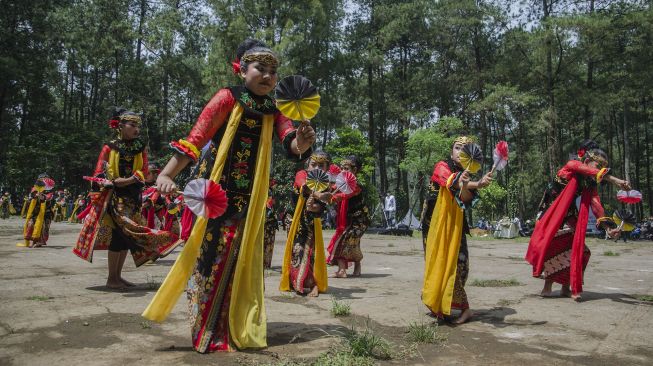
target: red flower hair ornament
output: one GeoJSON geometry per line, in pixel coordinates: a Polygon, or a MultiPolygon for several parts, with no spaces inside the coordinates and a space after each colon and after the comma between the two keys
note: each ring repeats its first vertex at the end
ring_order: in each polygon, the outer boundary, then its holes
{"type": "Polygon", "coordinates": [[[119,128],[120,120],[116,119],[111,119],[109,122],[109,124],[110,128],[115,129],[119,128]]]}
{"type": "Polygon", "coordinates": [[[233,71],[235,75],[239,75],[241,70],[240,63],[240,59],[236,59],[231,63],[233,70],[233,71]]]}

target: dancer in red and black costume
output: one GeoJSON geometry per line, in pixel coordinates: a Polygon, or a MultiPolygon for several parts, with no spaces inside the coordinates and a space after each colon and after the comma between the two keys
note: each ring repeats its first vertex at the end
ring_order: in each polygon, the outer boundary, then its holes
{"type": "Polygon", "coordinates": [[[579,150],[579,160],[570,160],[558,172],[554,182],[547,190],[540,205],[540,211],[525,259],[533,266],[532,276],[546,280],[540,295],[547,297],[552,296],[552,286],[554,282],[562,284],[560,295],[572,298],[578,302],[581,298],[584,271],[589,260],[590,252],[585,243],[586,231],[590,208],[598,219],[605,215],[597,192],[598,184],[605,181],[626,190],[630,188],[630,183],[609,174],[607,155],[594,142],[585,142],[583,146],[590,146],[579,150]],[[575,204],[576,198],[580,196],[580,204],[578,210],[575,204]]]}

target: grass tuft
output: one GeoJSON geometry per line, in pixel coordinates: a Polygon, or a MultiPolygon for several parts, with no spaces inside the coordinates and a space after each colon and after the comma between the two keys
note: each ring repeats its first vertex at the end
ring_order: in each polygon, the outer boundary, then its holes
{"type": "Polygon", "coordinates": [[[349,316],[351,312],[351,308],[350,304],[343,301],[339,301],[335,299],[332,299],[332,304],[331,313],[334,317],[349,316]]]}
{"type": "Polygon", "coordinates": [[[380,360],[388,360],[392,359],[392,351],[391,344],[383,338],[373,333],[368,326],[363,332],[359,333],[352,327],[351,331],[344,336],[346,346],[349,348],[350,352],[353,356],[373,358],[380,360]]]}
{"type": "Polygon", "coordinates": [[[503,279],[493,279],[487,280],[475,279],[469,283],[470,286],[479,287],[504,287],[519,286],[523,284],[515,279],[501,280],[503,279]]]}
{"type": "Polygon", "coordinates": [[[633,295],[634,298],[641,301],[652,302],[653,302],[653,295],[633,295]]]}
{"type": "Polygon", "coordinates": [[[608,250],[609,251],[604,251],[603,255],[606,256],[618,256],[621,254],[617,252],[615,252],[608,250]]]}
{"type": "Polygon", "coordinates": [[[421,322],[419,323],[415,322],[411,322],[408,327],[406,339],[411,342],[426,344],[424,343],[436,344],[440,344],[445,342],[447,338],[446,335],[441,333],[439,329],[437,324],[428,324],[421,322]]]}

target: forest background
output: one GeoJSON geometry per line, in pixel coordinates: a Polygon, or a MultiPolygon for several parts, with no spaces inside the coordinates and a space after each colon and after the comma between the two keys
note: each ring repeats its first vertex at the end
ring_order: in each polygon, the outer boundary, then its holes
{"type": "MultiPolygon", "coordinates": [[[[81,178],[91,173],[102,144],[114,137],[107,125],[110,106],[123,106],[143,113],[151,157],[163,165],[170,155],[167,142],[185,136],[204,105],[219,88],[240,83],[230,70],[236,46],[247,37],[259,38],[269,44],[281,57],[280,76],[302,74],[318,86],[322,99],[321,111],[312,122],[318,134],[316,146],[340,157],[354,152],[366,158],[365,175],[369,206],[377,206],[378,194],[388,191],[397,196],[399,217],[410,209],[418,216],[434,162],[448,156],[452,134],[466,132],[475,135],[486,157],[484,171],[491,167],[492,148],[499,139],[510,142],[510,163],[484,195],[486,204],[478,207],[479,214],[493,219],[506,215],[532,219],[546,185],[585,137],[595,139],[608,153],[613,174],[629,179],[644,195],[644,201],[635,207],[638,217],[652,215],[651,159],[653,62],[653,1],[545,0],[516,1],[444,0],[436,1],[318,0],[0,0],[0,189],[22,196],[41,172],[49,172],[59,185],[80,193],[89,187],[81,178]]],[[[293,167],[275,150],[275,177],[283,188],[292,183],[293,167]]],[[[600,195],[608,211],[618,207],[613,187],[603,187],[600,195]]]]}

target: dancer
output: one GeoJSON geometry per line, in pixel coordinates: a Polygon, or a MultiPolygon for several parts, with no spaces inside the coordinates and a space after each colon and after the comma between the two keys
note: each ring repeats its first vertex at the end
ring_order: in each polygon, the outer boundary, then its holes
{"type": "Polygon", "coordinates": [[[490,184],[492,180],[491,173],[487,173],[478,181],[470,181],[469,172],[462,167],[460,161],[460,152],[466,144],[472,143],[472,139],[466,136],[462,136],[455,139],[449,159],[438,162],[435,166],[431,179],[439,188],[438,194],[430,222],[426,246],[424,279],[421,299],[435,317],[442,318],[451,314],[451,308],[461,310],[459,317],[454,320],[454,324],[462,324],[469,320],[472,315],[464,288],[469,270],[469,262],[466,235],[470,232],[464,213],[477,202],[478,196],[477,190],[490,184]]]}
{"type": "Polygon", "coordinates": [[[3,196],[0,197],[0,218],[4,219],[8,219],[10,215],[12,215],[16,214],[16,211],[11,201],[11,196],[9,192],[5,192],[3,196]]]}
{"type": "Polygon", "coordinates": [[[31,197],[27,210],[23,233],[24,238],[24,242],[18,243],[17,246],[22,247],[41,247],[47,244],[49,236],[49,230],[53,214],[53,195],[54,181],[45,173],[39,175],[30,195],[31,197]]]}
{"type": "Polygon", "coordinates": [[[64,191],[60,189],[54,199],[54,208],[53,221],[58,222],[62,221],[69,216],[67,216],[67,209],[65,200],[64,191]]]}
{"type": "Polygon", "coordinates": [[[328,286],[324,245],[322,233],[322,223],[320,217],[326,206],[325,202],[330,202],[331,194],[327,192],[313,192],[306,184],[307,172],[319,169],[326,173],[330,164],[330,156],[324,152],[316,152],[311,156],[306,170],[301,170],[296,174],[294,195],[296,195],[296,206],[285,248],[280,287],[280,291],[290,291],[291,287],[297,294],[306,295],[305,288],[309,288],[308,297],[316,297],[321,293],[326,292],[328,286]]]}
{"type": "Polygon", "coordinates": [[[79,220],[78,215],[86,209],[86,200],[84,199],[84,195],[80,194],[75,201],[74,204],[71,214],[68,220],[69,223],[80,223],[80,218],[79,220]]]}
{"type": "Polygon", "coordinates": [[[206,177],[221,184],[227,194],[228,204],[225,214],[213,219],[197,216],[191,234],[171,271],[143,315],[150,320],[162,321],[167,317],[187,283],[190,302],[192,345],[197,352],[228,351],[234,346],[239,349],[266,347],[266,318],[263,300],[263,224],[268,190],[273,129],[289,156],[296,158],[310,156],[310,147],[315,139],[315,132],[308,124],[302,123],[296,131],[291,121],[279,113],[272,98],[268,95],[276,86],[278,59],[274,52],[260,41],[247,40],[238,47],[234,69],[244,80],[244,85],[222,89],[210,100],[187,137],[171,144],[177,152],[163,169],[157,181],[158,188],[164,195],[177,189],[172,179],[187,165],[198,158],[200,150],[211,139],[218,149],[209,148],[212,163],[205,164],[206,177]]]}
{"type": "Polygon", "coordinates": [[[143,225],[141,214],[141,191],[147,171],[147,155],[145,151],[145,145],[138,137],[140,133],[141,117],[136,113],[121,108],[114,110],[109,126],[118,132],[118,139],[111,141],[102,148],[93,176],[107,179],[101,186],[93,182],[92,207],[88,213],[73,252],[82,259],[92,262],[93,250],[108,250],[108,275],[106,286],[111,289],[120,289],[135,285],[122,277],[122,269],[129,249],[137,267],[148,261],[167,255],[175,246],[174,236],[168,232],[149,229],[143,225]]]}
{"type": "MultiPolygon", "coordinates": [[[[626,190],[630,190],[630,182],[609,175],[607,154],[594,145],[591,149],[580,151],[579,157],[583,160],[570,160],[558,172],[554,182],[545,193],[540,206],[540,213],[529,243],[526,259],[533,267],[533,276],[545,280],[541,295],[545,297],[552,296],[552,286],[554,281],[563,285],[559,295],[569,297],[580,302],[582,289],[583,275],[591,254],[585,243],[585,237],[590,207],[597,219],[597,225],[603,227],[605,223],[600,219],[605,215],[597,191],[598,183],[605,181],[626,190]],[[580,195],[580,206],[577,210],[575,202],[580,195]]],[[[605,227],[611,237],[619,230],[605,227]]]]}
{"type": "MultiPolygon", "coordinates": [[[[356,277],[361,275],[361,261],[363,257],[360,247],[360,241],[370,223],[369,213],[364,201],[364,193],[360,180],[358,186],[349,194],[337,193],[332,196],[331,201],[337,203],[337,227],[328,247],[329,257],[327,263],[333,265],[338,264],[338,270],[331,277],[342,278],[347,278],[347,270],[350,262],[354,262],[354,270],[352,276],[356,277]]],[[[359,173],[362,167],[362,163],[357,156],[352,155],[343,160],[341,164],[343,171],[349,171],[355,175],[359,173]]]]}

